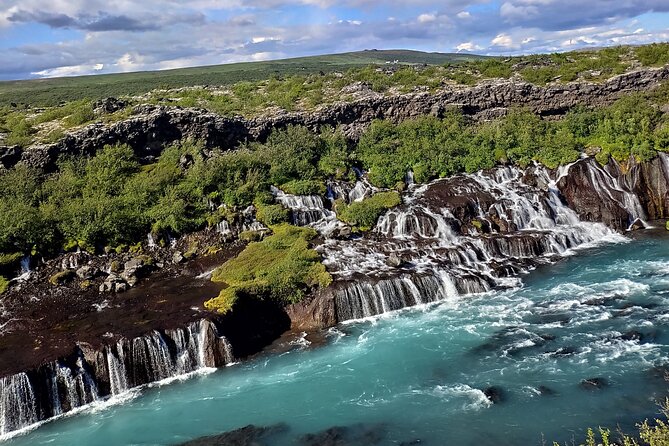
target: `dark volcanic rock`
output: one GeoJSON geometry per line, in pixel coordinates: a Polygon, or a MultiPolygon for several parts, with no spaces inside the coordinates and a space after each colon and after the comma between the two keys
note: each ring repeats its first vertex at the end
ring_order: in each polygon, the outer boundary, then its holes
{"type": "Polygon", "coordinates": [[[571,208],[575,210],[581,220],[593,222],[600,222],[620,231],[625,230],[630,225],[632,217],[622,205],[625,200],[621,191],[611,187],[606,187],[606,173],[593,157],[579,161],[570,167],[569,172],[558,183],[558,187],[571,208]]]}
{"type": "Polygon", "coordinates": [[[335,426],[320,432],[304,435],[299,439],[298,444],[302,446],[347,446],[370,445],[380,444],[383,439],[385,432],[385,426],[381,424],[369,425],[358,424],[350,426],[335,426]]]}
{"type": "Polygon", "coordinates": [[[505,391],[501,387],[497,386],[492,386],[487,388],[483,391],[485,395],[488,399],[490,401],[494,404],[498,404],[504,402],[506,398],[505,391]]]}
{"type": "Polygon", "coordinates": [[[596,390],[600,390],[604,388],[609,386],[609,382],[605,378],[599,377],[595,377],[593,378],[585,379],[580,383],[580,387],[584,390],[590,390],[588,391],[596,390]]]}
{"type": "Polygon", "coordinates": [[[271,445],[271,437],[277,434],[286,432],[289,428],[284,424],[272,425],[274,426],[262,427],[251,425],[218,435],[204,437],[182,443],[178,446],[258,446],[271,445]]]}

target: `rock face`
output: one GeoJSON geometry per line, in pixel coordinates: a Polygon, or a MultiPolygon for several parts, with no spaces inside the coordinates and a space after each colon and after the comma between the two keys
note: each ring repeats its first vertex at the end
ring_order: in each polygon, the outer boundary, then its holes
{"type": "MultiPolygon", "coordinates": [[[[295,112],[247,120],[242,118],[227,118],[202,110],[148,105],[138,106],[130,119],[110,125],[94,124],[63,138],[60,142],[49,145],[37,145],[24,150],[17,147],[0,147],[0,165],[8,168],[21,161],[28,165],[50,169],[61,154],[91,155],[107,144],[128,143],[140,158],[151,159],[160,154],[165,144],[185,138],[193,138],[204,142],[207,147],[219,147],[224,150],[236,147],[240,142],[266,139],[272,130],[290,125],[304,125],[317,131],[323,125],[343,126],[346,134],[355,139],[366,126],[375,119],[387,119],[397,122],[413,117],[430,114],[440,116],[450,109],[459,109],[465,114],[485,119],[504,114],[506,109],[513,106],[525,107],[543,116],[561,115],[576,105],[603,106],[630,92],[650,90],[669,78],[669,66],[657,69],[646,69],[622,74],[601,84],[581,83],[542,87],[519,81],[490,81],[474,87],[445,89],[437,93],[422,92],[388,97],[372,95],[349,103],[340,103],[310,113],[295,112]]],[[[115,108],[118,104],[111,99],[100,103],[98,108],[105,110],[115,108]]]]}
{"type": "Polygon", "coordinates": [[[601,222],[619,231],[644,227],[643,220],[655,220],[669,217],[669,155],[660,152],[654,160],[638,163],[631,157],[624,168],[613,159],[604,167],[600,166],[595,159],[589,158],[579,161],[568,168],[557,184],[568,205],[577,212],[579,218],[585,221],[601,222]]]}

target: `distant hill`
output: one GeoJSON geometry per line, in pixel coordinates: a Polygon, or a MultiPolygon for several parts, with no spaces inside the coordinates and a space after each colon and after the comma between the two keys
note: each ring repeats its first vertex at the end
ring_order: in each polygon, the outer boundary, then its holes
{"type": "Polygon", "coordinates": [[[390,61],[402,64],[422,64],[439,65],[483,58],[484,56],[456,53],[431,53],[407,50],[366,50],[363,51],[269,61],[238,63],[158,71],[98,75],[0,82],[0,106],[13,103],[37,106],[52,106],[67,101],[84,98],[97,99],[114,96],[142,94],[158,88],[175,88],[198,85],[226,85],[246,80],[255,81],[266,79],[273,75],[284,76],[295,74],[306,74],[339,71],[371,65],[383,65],[390,61]]]}

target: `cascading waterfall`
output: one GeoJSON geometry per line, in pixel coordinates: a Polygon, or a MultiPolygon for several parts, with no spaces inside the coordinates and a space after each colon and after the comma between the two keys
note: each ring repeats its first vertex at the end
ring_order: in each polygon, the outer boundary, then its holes
{"type": "Polygon", "coordinates": [[[272,185],[271,190],[276,200],[291,211],[291,219],[292,223],[298,226],[306,226],[324,220],[331,220],[335,218],[335,213],[325,208],[322,198],[316,195],[293,195],[285,193],[272,185]]]}
{"type": "Polygon", "coordinates": [[[0,378],[0,436],[108,397],[121,394],[134,387],[172,377],[186,374],[205,368],[211,368],[233,363],[234,357],[231,345],[210,320],[200,320],[180,329],[167,330],[163,333],[155,331],[143,336],[131,339],[121,339],[112,345],[108,345],[90,357],[80,352],[71,365],[66,361],[56,361],[46,364],[35,371],[0,378]],[[107,383],[104,391],[102,383],[107,383]]]}
{"type": "Polygon", "coordinates": [[[638,197],[626,188],[621,185],[619,179],[613,176],[596,162],[591,162],[587,164],[590,179],[595,191],[602,200],[609,201],[617,204],[622,208],[626,210],[629,216],[627,221],[631,226],[637,219],[641,220],[646,227],[647,225],[645,221],[646,215],[638,197]]]}
{"type": "Polygon", "coordinates": [[[20,373],[16,375],[0,378],[0,436],[10,432],[35,423],[38,421],[38,417],[34,393],[28,377],[26,373],[20,373]]]}
{"type": "Polygon", "coordinates": [[[516,276],[540,263],[568,254],[572,249],[603,240],[622,239],[603,224],[580,221],[576,213],[563,203],[555,182],[569,170],[559,170],[553,178],[543,167],[536,166],[532,169],[538,186],[531,186],[525,183],[523,170],[511,167],[501,167],[488,172],[458,176],[416,188],[400,207],[391,210],[381,217],[374,231],[374,240],[361,239],[325,243],[320,249],[324,256],[324,263],[339,283],[333,292],[338,320],[342,321],[372,316],[408,306],[455,298],[463,295],[485,292],[495,287],[517,286],[520,280],[516,276]]]}

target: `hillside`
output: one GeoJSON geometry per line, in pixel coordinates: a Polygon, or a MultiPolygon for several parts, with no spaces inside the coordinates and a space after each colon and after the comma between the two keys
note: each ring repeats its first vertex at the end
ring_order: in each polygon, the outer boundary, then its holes
{"type": "Polygon", "coordinates": [[[295,58],[270,61],[238,63],[157,71],[98,75],[0,82],[0,106],[12,103],[36,106],[53,106],[63,102],[85,98],[94,100],[112,96],[143,94],[158,88],[176,88],[200,85],[228,85],[243,81],[257,81],[276,76],[287,76],[299,74],[327,73],[372,65],[382,65],[389,61],[397,61],[401,64],[431,64],[438,65],[453,62],[481,59],[482,56],[448,53],[430,53],[406,50],[366,50],[355,52],[295,58]]]}

